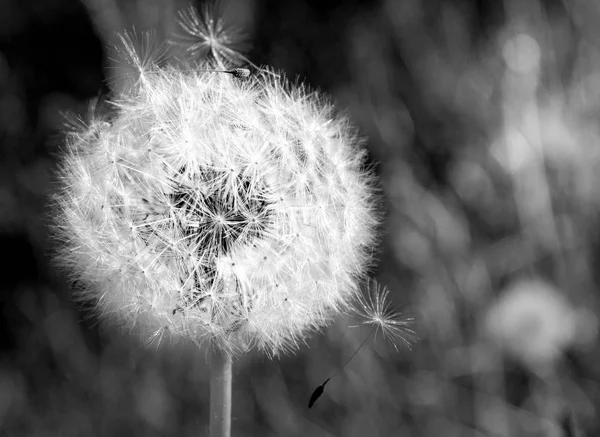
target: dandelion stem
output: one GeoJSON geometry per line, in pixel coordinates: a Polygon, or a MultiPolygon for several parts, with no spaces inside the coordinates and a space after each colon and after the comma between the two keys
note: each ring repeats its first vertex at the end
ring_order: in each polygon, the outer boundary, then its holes
{"type": "Polygon", "coordinates": [[[231,423],[231,411],[232,401],[231,396],[232,374],[232,360],[230,355],[225,352],[213,349],[211,353],[210,411],[210,437],[230,437],[231,423]]]}

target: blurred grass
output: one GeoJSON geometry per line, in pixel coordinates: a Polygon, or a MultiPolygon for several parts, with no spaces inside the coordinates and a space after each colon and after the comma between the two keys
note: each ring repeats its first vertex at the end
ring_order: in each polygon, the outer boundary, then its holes
{"type": "MultiPolygon", "coordinates": [[[[598,6],[586,1],[464,1],[386,0],[370,2],[256,0],[237,4],[232,0],[229,14],[248,29],[254,47],[249,59],[275,66],[333,94],[361,127],[379,172],[386,199],[387,220],[376,276],[394,292],[394,301],[414,314],[420,341],[413,350],[399,353],[379,339],[368,343],[340,375],[332,380],[313,409],[305,408],[311,392],[355,351],[369,329],[347,329],[352,320],[340,320],[296,355],[272,361],[255,354],[234,365],[233,435],[280,436],[592,436],[600,434],[596,405],[600,404],[597,336],[599,239],[598,234],[599,99],[598,6]]],[[[50,245],[43,216],[60,142],[60,110],[85,111],[88,99],[107,89],[102,45],[111,39],[97,16],[90,18],[84,5],[64,0],[50,3],[11,0],[0,5],[0,237],[4,255],[0,300],[0,436],[58,435],[203,435],[208,425],[208,371],[204,353],[190,347],[140,351],[131,341],[100,329],[69,301],[69,289],[45,258],[50,245]]],[[[163,8],[179,7],[181,2],[116,2],[123,22],[169,34],[173,26],[163,8]]]]}

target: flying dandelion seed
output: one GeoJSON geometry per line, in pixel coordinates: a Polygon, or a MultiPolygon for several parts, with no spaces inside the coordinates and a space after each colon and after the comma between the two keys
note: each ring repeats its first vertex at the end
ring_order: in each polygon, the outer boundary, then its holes
{"type": "Polygon", "coordinates": [[[392,305],[388,298],[389,294],[389,288],[382,286],[375,280],[370,280],[368,285],[366,294],[359,294],[356,304],[353,308],[353,314],[361,320],[361,324],[368,325],[372,325],[372,329],[352,355],[346,360],[344,364],[335,371],[324,383],[317,387],[311,396],[308,408],[311,408],[324,391],[325,384],[343,370],[357,354],[372,335],[381,332],[384,338],[390,342],[398,352],[399,346],[403,345],[410,349],[416,341],[416,334],[411,327],[413,319],[405,315],[392,305]]]}
{"type": "Polygon", "coordinates": [[[244,35],[234,26],[226,24],[215,12],[216,5],[207,2],[201,12],[192,6],[178,12],[178,24],[185,33],[178,38],[188,53],[193,59],[212,60],[221,66],[228,65],[238,65],[242,62],[249,62],[242,54],[247,48],[244,42],[244,35]]]}

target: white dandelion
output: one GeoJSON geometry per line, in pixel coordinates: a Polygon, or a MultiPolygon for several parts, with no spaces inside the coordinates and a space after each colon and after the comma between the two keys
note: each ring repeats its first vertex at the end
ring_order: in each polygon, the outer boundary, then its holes
{"type": "Polygon", "coordinates": [[[164,62],[163,52],[144,38],[138,47],[131,36],[121,37],[122,53],[138,75],[110,104],[114,110],[110,116],[93,115],[67,134],[65,151],[58,173],[60,189],[55,193],[54,227],[60,246],[54,259],[73,281],[75,299],[94,308],[99,318],[140,336],[144,346],[170,339],[209,344],[211,353],[211,436],[229,436],[231,401],[231,358],[254,347],[272,356],[297,349],[311,332],[321,329],[350,307],[372,257],[379,222],[374,173],[366,164],[366,150],[352,123],[335,109],[326,96],[295,85],[267,68],[254,74],[235,64],[243,57],[230,47],[227,28],[219,21],[189,9],[180,15],[182,28],[198,41],[188,51],[196,58],[193,70],[164,62]]]}
{"type": "MultiPolygon", "coordinates": [[[[100,318],[140,335],[145,342],[184,338],[199,343],[206,341],[231,355],[256,347],[272,356],[299,348],[309,332],[323,328],[349,306],[370,263],[378,222],[374,172],[366,166],[366,150],[353,125],[323,96],[268,72],[251,74],[244,68],[222,69],[229,74],[215,74],[211,63],[200,64],[194,72],[166,64],[164,54],[146,33],[139,44],[132,34],[123,36],[121,53],[137,71],[139,80],[131,81],[129,89],[109,103],[115,109],[109,117],[93,112],[86,123],[80,123],[67,134],[66,147],[58,174],[60,187],[55,196],[55,231],[61,246],[55,259],[76,284],[75,297],[81,302],[93,305],[100,318]]],[[[214,54],[225,65],[227,51],[214,49],[214,54]]],[[[189,10],[184,15],[195,24],[200,19],[189,10]]]]}

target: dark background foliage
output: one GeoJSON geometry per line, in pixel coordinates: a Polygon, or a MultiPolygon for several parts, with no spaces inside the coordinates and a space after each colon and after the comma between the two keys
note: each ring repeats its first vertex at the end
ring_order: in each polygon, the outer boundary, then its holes
{"type": "MultiPolygon", "coordinates": [[[[379,173],[385,198],[386,219],[376,276],[393,291],[394,301],[414,314],[420,341],[413,350],[396,351],[380,339],[372,340],[330,384],[313,409],[305,408],[312,391],[354,352],[368,331],[350,327],[351,319],[342,319],[295,355],[273,360],[252,354],[234,365],[233,435],[336,436],[573,436],[598,435],[599,370],[596,331],[598,308],[598,166],[600,162],[598,21],[600,10],[593,3],[579,0],[431,1],[425,0],[333,1],[230,0],[226,18],[246,31],[250,58],[257,64],[269,64],[328,93],[359,124],[379,173]]],[[[0,241],[2,253],[0,293],[0,436],[50,435],[204,435],[208,421],[208,369],[203,352],[189,346],[140,351],[131,340],[101,328],[70,300],[69,286],[48,260],[54,243],[48,229],[48,197],[54,187],[52,174],[61,152],[62,112],[85,113],[90,99],[110,92],[114,70],[107,44],[115,43],[114,31],[154,28],[159,39],[174,33],[176,10],[187,5],[182,1],[54,0],[4,0],[0,5],[0,241]]]]}

